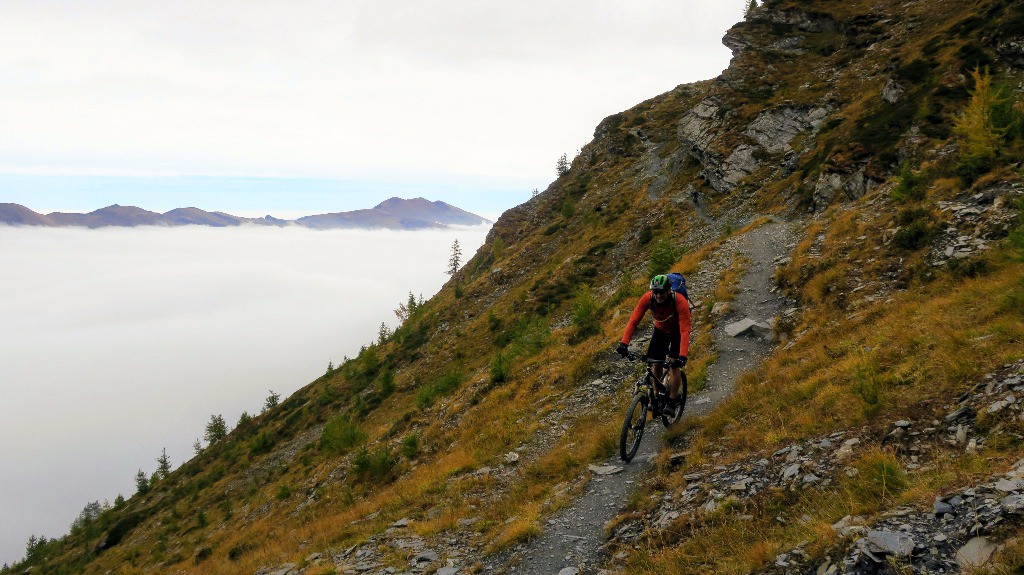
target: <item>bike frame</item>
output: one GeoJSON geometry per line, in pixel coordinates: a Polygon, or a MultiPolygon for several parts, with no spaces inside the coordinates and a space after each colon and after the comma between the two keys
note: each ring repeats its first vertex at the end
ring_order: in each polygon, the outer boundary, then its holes
{"type": "MultiPolygon", "coordinates": [[[[657,360],[627,352],[625,357],[631,361],[642,360],[646,365],[646,372],[635,382],[633,398],[624,420],[620,435],[620,457],[628,463],[636,453],[643,435],[648,415],[656,417],[660,414],[663,422],[666,427],[675,423],[681,417],[683,402],[672,415],[664,413],[663,402],[668,401],[668,371],[672,366],[673,360],[657,360]],[[666,368],[664,375],[660,378],[654,371],[654,367],[666,368]]],[[[686,390],[684,378],[680,391],[684,402],[686,390]]]]}
{"type": "Polygon", "coordinates": [[[630,354],[625,356],[632,361],[640,360],[645,362],[646,366],[646,373],[638,379],[635,385],[635,392],[642,392],[647,394],[655,413],[657,413],[656,408],[660,408],[660,403],[659,394],[663,394],[668,397],[669,389],[668,380],[669,374],[668,369],[670,369],[672,364],[672,360],[657,360],[651,359],[645,356],[630,354]],[[654,366],[659,366],[665,368],[664,375],[660,377],[654,372],[654,366]]]}

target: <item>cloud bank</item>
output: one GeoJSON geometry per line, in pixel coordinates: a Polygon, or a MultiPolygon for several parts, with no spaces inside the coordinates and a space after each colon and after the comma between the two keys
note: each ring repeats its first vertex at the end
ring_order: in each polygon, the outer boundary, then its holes
{"type": "Polygon", "coordinates": [[[151,473],[164,446],[175,467],[192,456],[192,446],[212,414],[222,414],[232,426],[242,411],[258,412],[270,390],[286,396],[322,374],[329,362],[356,355],[360,346],[375,339],[381,321],[395,327],[394,309],[411,291],[429,297],[449,278],[444,273],[456,237],[467,260],[482,243],[488,228],[419,232],[238,228],[141,228],[93,230],[0,227],[0,323],[0,391],[4,398],[4,417],[0,419],[0,461],[4,462],[0,477],[0,563],[21,559],[29,535],[62,536],[85,503],[132,494],[137,469],[151,473]]]}
{"type": "Polygon", "coordinates": [[[720,42],[726,29],[741,18],[745,0],[638,0],[630,3],[575,0],[524,0],[513,3],[442,0],[422,2],[344,0],[180,2],[98,1],[83,4],[43,1],[6,3],[0,25],[0,86],[4,86],[0,122],[5,127],[0,152],[7,169],[133,171],[138,173],[388,178],[398,171],[528,178],[539,188],[554,177],[554,159],[587,143],[600,119],[683,83],[714,77],[726,67],[731,53],[720,42]]]}

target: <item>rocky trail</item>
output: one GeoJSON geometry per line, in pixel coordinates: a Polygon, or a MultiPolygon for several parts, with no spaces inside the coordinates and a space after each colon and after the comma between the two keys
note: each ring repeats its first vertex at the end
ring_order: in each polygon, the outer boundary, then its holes
{"type": "MultiPolygon", "coordinates": [[[[745,270],[736,289],[735,299],[724,308],[719,305],[712,315],[712,331],[717,359],[710,369],[706,389],[690,395],[685,414],[686,418],[705,414],[730,394],[739,375],[757,365],[772,350],[771,329],[773,318],[784,312],[784,299],[775,292],[772,281],[775,264],[792,249],[795,233],[787,223],[771,221],[745,233],[728,239],[688,282],[697,306],[714,291],[722,275],[737,256],[745,261],[745,270]]],[[[590,467],[591,477],[579,497],[569,506],[549,518],[541,535],[533,541],[486,563],[489,572],[522,574],[574,574],[595,573],[608,558],[604,552],[606,539],[605,524],[624,510],[637,485],[652,470],[652,462],[658,451],[663,428],[659,420],[649,425],[638,453],[631,463],[623,464],[616,456],[590,467]]],[[[633,376],[632,366],[620,361],[613,388],[625,387],[633,376]]],[[[643,349],[647,342],[638,339],[633,349],[643,349]]]]}

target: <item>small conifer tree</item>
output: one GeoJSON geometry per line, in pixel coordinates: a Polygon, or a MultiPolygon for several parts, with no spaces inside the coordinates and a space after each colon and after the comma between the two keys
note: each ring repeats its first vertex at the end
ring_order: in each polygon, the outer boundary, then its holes
{"type": "Polygon", "coordinates": [[[161,456],[156,459],[158,466],[155,474],[161,479],[165,479],[169,474],[171,470],[171,462],[166,452],[166,448],[163,448],[161,456]]]}
{"type": "Polygon", "coordinates": [[[265,399],[265,401],[262,413],[264,413],[269,410],[272,409],[278,405],[280,397],[280,395],[272,390],[269,390],[270,395],[265,399]]]}
{"type": "Polygon", "coordinates": [[[26,558],[31,558],[35,552],[39,545],[39,540],[33,533],[28,540],[26,547],[26,558]]]}
{"type": "Polygon", "coordinates": [[[559,178],[569,173],[570,167],[566,154],[562,154],[558,159],[556,163],[556,171],[559,178]]]}
{"type": "Polygon", "coordinates": [[[220,415],[211,415],[211,419],[206,425],[204,437],[209,445],[212,445],[226,436],[227,432],[226,424],[223,417],[220,415]]]}
{"type": "Polygon", "coordinates": [[[457,237],[452,246],[452,253],[448,263],[449,263],[448,270],[445,272],[449,275],[454,276],[458,271],[461,266],[461,259],[462,255],[460,246],[457,237]]]}
{"type": "Polygon", "coordinates": [[[138,494],[144,494],[148,492],[150,485],[149,481],[145,472],[140,469],[137,473],[135,477],[135,481],[138,494]]]}
{"type": "Polygon", "coordinates": [[[418,305],[415,297],[411,291],[408,294],[407,302],[399,304],[399,307],[394,310],[395,315],[397,316],[401,323],[403,323],[409,319],[415,311],[418,305]]]}

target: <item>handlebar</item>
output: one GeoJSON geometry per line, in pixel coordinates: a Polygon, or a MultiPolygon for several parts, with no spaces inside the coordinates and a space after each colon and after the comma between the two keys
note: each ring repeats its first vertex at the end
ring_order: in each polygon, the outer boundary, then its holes
{"type": "Polygon", "coordinates": [[[628,352],[624,357],[630,361],[642,361],[648,365],[666,367],[672,367],[673,360],[665,360],[653,359],[644,355],[628,352]]]}

